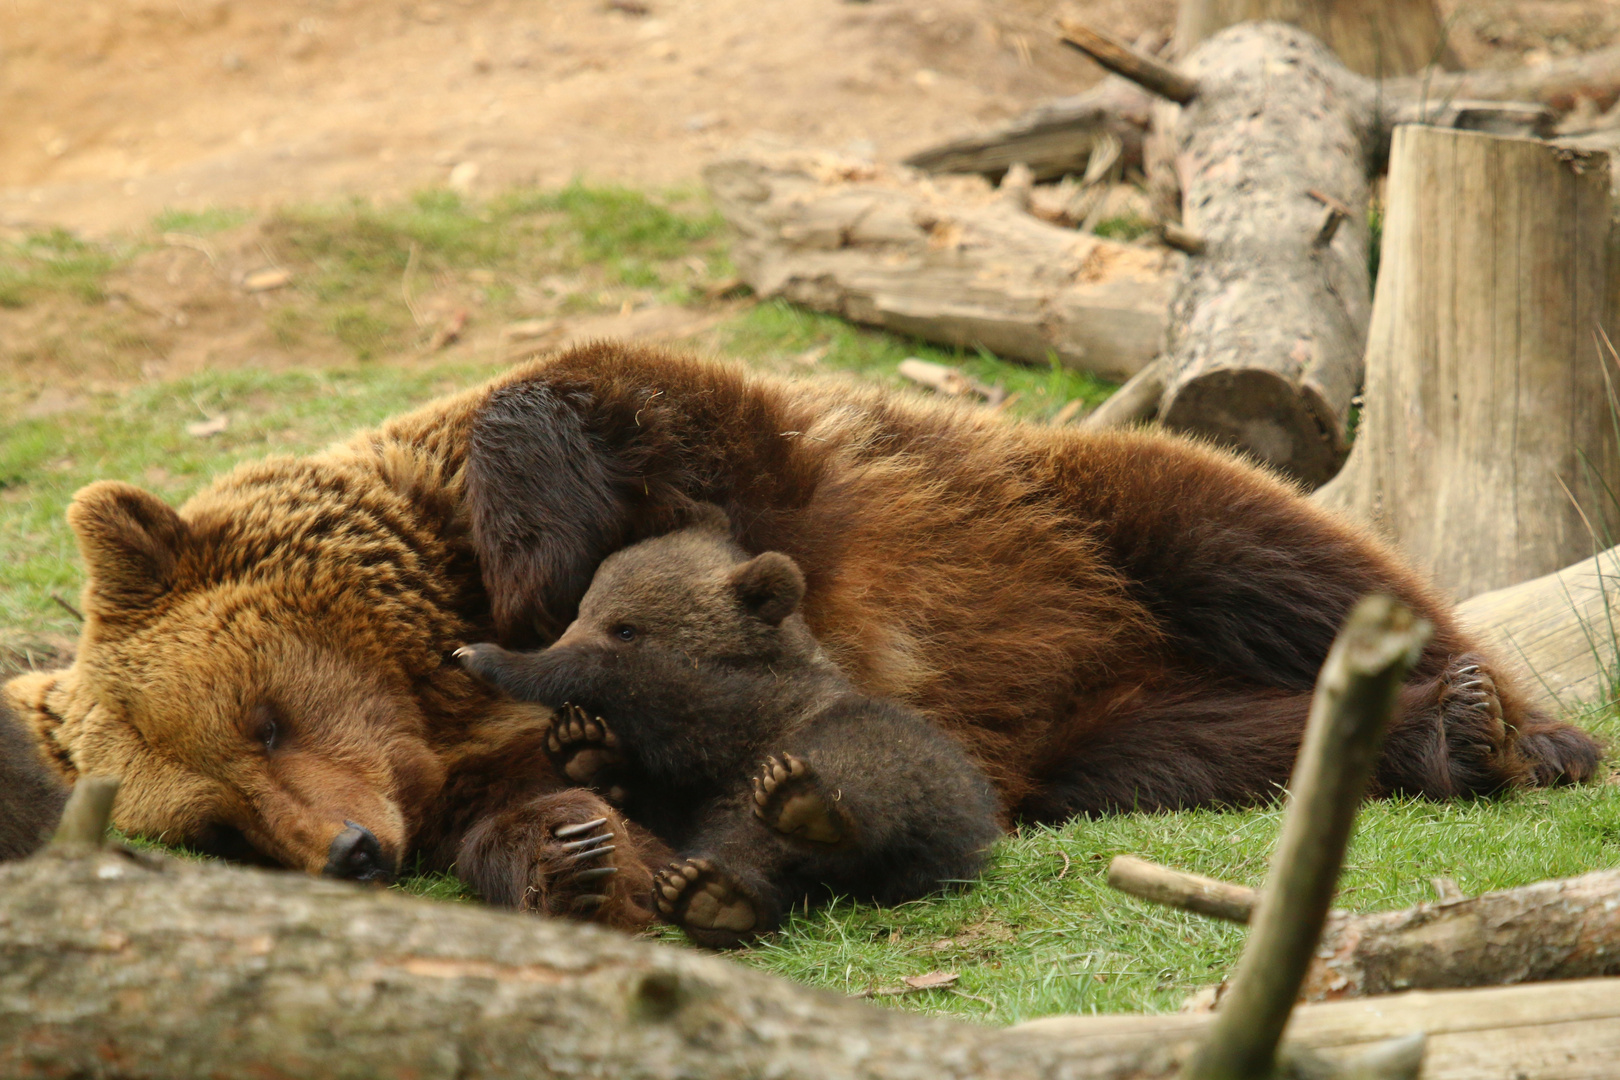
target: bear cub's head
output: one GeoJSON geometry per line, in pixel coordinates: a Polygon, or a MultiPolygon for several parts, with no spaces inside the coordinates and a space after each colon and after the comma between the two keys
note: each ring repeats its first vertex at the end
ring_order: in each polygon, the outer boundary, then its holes
{"type": "Polygon", "coordinates": [[[556,647],[587,647],[623,650],[651,646],[703,661],[784,663],[812,661],[819,651],[798,609],[805,592],[805,577],[793,559],[777,551],[750,557],[732,540],[728,517],[717,507],[701,503],[682,529],[635,544],[608,557],[598,569],[580,605],[578,616],[556,643],[556,647]]]}

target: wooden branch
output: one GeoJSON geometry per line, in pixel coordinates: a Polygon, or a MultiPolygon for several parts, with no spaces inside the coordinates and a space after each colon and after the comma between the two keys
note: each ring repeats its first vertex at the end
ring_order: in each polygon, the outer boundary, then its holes
{"type": "Polygon", "coordinates": [[[1085,173],[1094,146],[1108,137],[1120,144],[1120,163],[1123,168],[1141,168],[1143,161],[1143,145],[1155,99],[1138,85],[1112,75],[1081,94],[1056,99],[988,129],[919,151],[905,158],[903,163],[928,173],[974,173],[996,180],[1015,162],[1025,163],[1038,181],[1085,173]]]}
{"type": "Polygon", "coordinates": [[[1548,105],[1561,112],[1569,111],[1580,97],[1590,98],[1605,108],[1620,97],[1620,45],[1613,46],[1531,67],[1413,75],[1383,81],[1382,93],[1391,102],[1424,102],[1438,106],[1450,100],[1469,99],[1492,101],[1531,101],[1548,105]]]}
{"type": "Polygon", "coordinates": [[[1161,359],[1156,358],[1129,379],[1112,395],[1081,421],[1081,427],[1088,430],[1099,430],[1116,427],[1124,427],[1153,420],[1157,413],[1164,386],[1164,366],[1161,359]]]}
{"type": "MultiPolygon", "coordinates": [[[[1496,986],[1620,974],[1620,910],[1612,902],[1620,892],[1620,870],[1606,870],[1574,878],[1545,881],[1467,898],[1449,878],[1435,878],[1437,901],[1402,910],[1368,913],[1330,912],[1301,989],[1301,1001],[1324,1001],[1418,990],[1496,986]]],[[[1245,887],[1167,868],[1121,855],[1110,865],[1107,884],[1131,895],[1195,913],[1240,922],[1246,921],[1258,894],[1245,887]]]]}
{"type": "Polygon", "coordinates": [[[1303,742],[1290,783],[1286,816],[1248,941],[1232,979],[1233,984],[1207,1038],[1183,1074],[1194,1080],[1230,1080],[1271,1075],[1278,1045],[1322,932],[1358,807],[1364,797],[1398,693],[1432,629],[1391,597],[1376,595],[1360,601],[1347,620],[1321,669],[1303,742]]]}
{"type": "Polygon", "coordinates": [[[1157,229],[1158,235],[1166,245],[1187,255],[1201,255],[1206,253],[1207,245],[1203,237],[1176,222],[1166,220],[1157,229]]]}
{"type": "Polygon", "coordinates": [[[55,833],[51,841],[52,846],[73,845],[100,847],[104,842],[120,780],[116,777],[96,776],[81,776],[74,785],[68,797],[55,833]]]}
{"type": "Polygon", "coordinates": [[[1533,141],[1404,126],[1396,130],[1387,185],[1380,275],[1367,346],[1364,403],[1355,447],[1341,475],[1317,495],[1317,502],[1349,514],[1393,541],[1443,589],[1458,600],[1548,574],[1592,554],[1594,537],[1620,532],[1620,514],[1605,479],[1620,476],[1620,445],[1611,404],[1611,374],[1599,349],[1599,332],[1616,320],[1610,262],[1610,172],[1608,160],[1533,141]]]}
{"type": "Polygon", "coordinates": [[[1128,79],[1160,97],[1182,105],[1189,103],[1198,93],[1197,81],[1111,35],[1101,32],[1075,20],[1059,19],[1064,43],[1086,54],[1107,70],[1128,79]]]}
{"type": "Polygon", "coordinates": [[[1106,880],[1110,887],[1140,898],[1206,916],[1239,923],[1248,923],[1258,900],[1259,893],[1251,888],[1169,868],[1129,856],[1117,856],[1110,862],[1106,880]]]}
{"type": "MultiPolygon", "coordinates": [[[[1211,1020],[1197,1015],[1062,1017],[1003,1030],[876,1007],[782,980],[697,951],[630,938],[589,926],[214,862],[177,861],[108,848],[72,858],[58,849],[29,861],[1,864],[0,1075],[18,1080],[77,1075],[137,1080],[215,1080],[220,1077],[416,1076],[426,1080],[699,1076],[721,1080],[779,1076],[787,1080],[1050,1080],[1125,1080],[1174,1075],[1211,1020]]],[[[1315,1076],[1352,1075],[1332,1067],[1413,1029],[1430,1033],[1430,1070],[1448,1080],[1491,1080],[1521,1072],[1546,1080],[1589,1078],[1620,1058],[1620,979],[1550,986],[1428,994],[1297,1008],[1284,1054],[1313,1063],[1315,1076]]]]}
{"type": "Polygon", "coordinates": [[[703,172],[720,209],[740,234],[732,251],[741,274],[760,297],[778,296],[855,321],[954,346],[983,347],[999,356],[1046,365],[1053,354],[1065,365],[1121,380],[1138,372],[1161,348],[1169,300],[1183,257],[1160,249],[1116,242],[1047,224],[1010,205],[975,177],[931,181],[913,172],[807,153],[753,154],[710,164],[703,172]]]}

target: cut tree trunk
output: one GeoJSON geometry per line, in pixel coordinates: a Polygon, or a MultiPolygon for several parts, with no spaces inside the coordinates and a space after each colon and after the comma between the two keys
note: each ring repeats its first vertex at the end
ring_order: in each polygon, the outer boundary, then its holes
{"type": "Polygon", "coordinates": [[[1609,167],[1606,156],[1582,154],[1531,141],[1417,127],[1397,129],[1388,184],[1379,283],[1368,347],[1365,404],[1354,450],[1344,472],[1316,498],[1374,526],[1458,599],[1536,578],[1592,554],[1597,536],[1613,536],[1620,514],[1605,485],[1620,475],[1615,406],[1597,336],[1611,324],[1609,167]]]}
{"type": "MultiPolygon", "coordinates": [[[[1365,913],[1331,912],[1300,990],[1301,1001],[1328,1001],[1422,989],[1451,989],[1576,979],[1620,974],[1620,913],[1613,901],[1620,893],[1620,871],[1605,870],[1570,879],[1549,880],[1469,898],[1460,896],[1403,910],[1365,913]]],[[[1259,891],[1120,855],[1110,863],[1107,884],[1130,895],[1215,918],[1248,923],[1259,902],[1259,891]]]]}
{"type": "Polygon", "coordinates": [[[858,322],[949,345],[985,348],[998,355],[1043,364],[1054,355],[1065,365],[1124,380],[1144,366],[1161,348],[1168,302],[1183,257],[1175,252],[1115,242],[1047,224],[1027,214],[1015,199],[999,197],[976,179],[934,182],[913,172],[804,154],[760,154],[711,163],[703,173],[722,211],[740,234],[733,254],[743,278],[761,297],[781,297],[858,322]]]}
{"type": "Polygon", "coordinates": [[[1266,23],[1232,26],[1198,47],[1183,66],[1198,81],[1198,95],[1178,113],[1170,138],[1183,202],[1183,225],[1203,240],[1205,253],[1190,258],[1171,308],[1166,355],[1166,387],[1159,414],[1163,425],[1230,445],[1315,487],[1333,476],[1345,457],[1348,411],[1359,386],[1369,307],[1366,211],[1369,148],[1375,138],[1370,83],[1346,71],[1320,43],[1294,27],[1266,23]],[[1323,229],[1329,214],[1340,218],[1335,228],[1323,229]]]}
{"type": "MultiPolygon", "coordinates": [[[[804,987],[686,949],[636,940],[596,928],[222,864],[172,861],[106,850],[83,857],[56,852],[0,867],[0,1074],[11,1080],[67,1076],[152,1080],[413,1076],[420,1080],[620,1077],[908,1080],[970,1078],[1085,1080],[1172,1076],[1209,1024],[1207,1015],[1065,1018],[1000,1030],[885,1009],[804,987]]],[[[1422,1029],[1430,1036],[1425,1075],[1470,1080],[1525,1074],[1555,1080],[1620,1072],[1620,979],[1429,995],[1300,1007],[1286,1041],[1337,1057],[1422,1029]]]]}
{"type": "Polygon", "coordinates": [[[1457,607],[1462,621],[1494,645],[1499,656],[1523,666],[1527,674],[1519,685],[1539,706],[1555,714],[1565,714],[1583,705],[1610,703],[1616,698],[1617,645],[1620,641],[1620,548],[1613,548],[1556,572],[1526,582],[1474,596],[1457,607]]]}
{"type": "Polygon", "coordinates": [[[1349,70],[1375,78],[1411,74],[1436,64],[1451,70],[1459,66],[1445,39],[1444,22],[1433,0],[1181,0],[1175,39],[1177,54],[1186,56],[1193,47],[1229,26],[1248,21],[1276,20],[1300,27],[1326,44],[1349,70]]]}

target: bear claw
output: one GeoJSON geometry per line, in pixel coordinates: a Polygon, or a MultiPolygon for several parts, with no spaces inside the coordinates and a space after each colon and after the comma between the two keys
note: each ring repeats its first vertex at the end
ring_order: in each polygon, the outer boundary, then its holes
{"type": "Polygon", "coordinates": [[[591,786],[606,772],[623,761],[618,737],[602,718],[591,716],[577,706],[566,704],[558,712],[546,734],[546,748],[559,769],[571,780],[582,785],[591,786]]]}
{"type": "Polygon", "coordinates": [[[810,764],[791,754],[784,754],[768,759],[754,780],[754,813],[768,826],[779,833],[820,844],[836,844],[845,840],[851,831],[847,812],[837,805],[837,794],[829,798],[819,776],[810,764]]]}
{"type": "Polygon", "coordinates": [[[695,858],[675,863],[655,876],[653,898],[658,911],[668,920],[690,930],[704,932],[705,943],[728,944],[738,943],[756,927],[758,919],[754,905],[734,880],[707,859],[695,858]]]}

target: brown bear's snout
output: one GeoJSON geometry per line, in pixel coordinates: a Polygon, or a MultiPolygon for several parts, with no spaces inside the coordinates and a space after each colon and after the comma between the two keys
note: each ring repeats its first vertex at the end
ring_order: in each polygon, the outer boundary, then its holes
{"type": "Polygon", "coordinates": [[[322,872],[325,877],[366,882],[392,882],[395,870],[394,860],[385,854],[379,842],[369,829],[352,821],[345,821],[346,828],[333,839],[329,848],[329,858],[322,872]]]}

